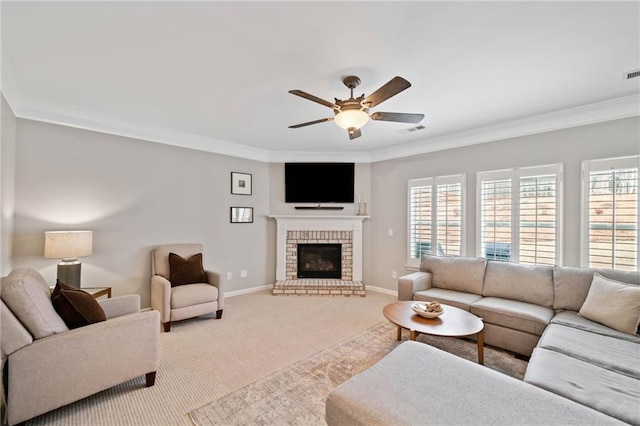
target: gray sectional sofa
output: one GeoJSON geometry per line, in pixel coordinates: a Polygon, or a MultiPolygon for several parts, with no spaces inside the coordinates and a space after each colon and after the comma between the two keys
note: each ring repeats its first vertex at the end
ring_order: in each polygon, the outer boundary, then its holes
{"type": "Polygon", "coordinates": [[[506,349],[530,358],[524,383],[420,343],[405,342],[376,365],[335,389],[327,399],[327,421],[329,425],[354,424],[604,424],[620,422],[640,425],[640,336],[619,331],[588,319],[578,314],[586,299],[595,273],[623,283],[640,285],[640,273],[567,267],[528,266],[476,258],[423,256],[420,271],[401,277],[398,282],[398,300],[433,300],[467,310],[484,319],[486,344],[506,349]],[[431,393],[424,383],[437,383],[437,390],[431,393]]]}

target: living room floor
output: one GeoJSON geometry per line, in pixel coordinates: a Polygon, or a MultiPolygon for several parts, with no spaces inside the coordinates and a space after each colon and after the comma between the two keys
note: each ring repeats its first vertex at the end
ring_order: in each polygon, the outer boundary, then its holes
{"type": "Polygon", "coordinates": [[[155,387],[144,388],[144,377],[138,378],[31,420],[27,425],[99,425],[192,425],[188,412],[239,389],[276,371],[363,331],[383,321],[382,307],[396,300],[395,296],[368,291],[366,297],[318,296],[273,296],[269,290],[225,299],[223,319],[199,318],[173,323],[170,333],[160,333],[160,362],[155,387]]]}

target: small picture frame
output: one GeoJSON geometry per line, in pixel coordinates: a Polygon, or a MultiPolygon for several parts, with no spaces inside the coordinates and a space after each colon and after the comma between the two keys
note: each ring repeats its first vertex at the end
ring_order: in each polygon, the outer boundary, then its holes
{"type": "Polygon", "coordinates": [[[230,223],[253,223],[253,207],[230,207],[230,223]]]}
{"type": "Polygon", "coordinates": [[[241,195],[252,195],[252,175],[245,173],[231,172],[231,193],[241,195]]]}

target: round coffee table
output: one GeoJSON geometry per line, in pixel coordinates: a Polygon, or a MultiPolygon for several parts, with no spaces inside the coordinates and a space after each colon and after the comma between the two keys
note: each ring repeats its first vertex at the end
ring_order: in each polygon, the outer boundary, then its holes
{"type": "Polygon", "coordinates": [[[410,330],[410,340],[416,340],[417,334],[428,334],[433,336],[452,337],[460,337],[476,335],[477,339],[478,355],[478,361],[480,365],[484,363],[483,345],[484,339],[484,324],[481,319],[467,311],[448,305],[441,304],[444,311],[443,314],[438,317],[430,319],[424,318],[415,313],[411,308],[412,303],[421,303],[418,301],[400,301],[389,304],[383,308],[383,314],[389,321],[398,326],[397,340],[401,340],[402,328],[410,330]]]}

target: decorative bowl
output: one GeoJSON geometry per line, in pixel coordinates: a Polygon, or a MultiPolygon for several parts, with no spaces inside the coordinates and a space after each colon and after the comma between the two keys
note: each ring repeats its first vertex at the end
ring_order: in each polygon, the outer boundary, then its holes
{"type": "Polygon", "coordinates": [[[415,303],[411,305],[412,310],[419,315],[424,318],[434,318],[439,316],[445,311],[442,307],[440,311],[434,312],[427,312],[426,309],[426,304],[424,303],[415,303]]]}

